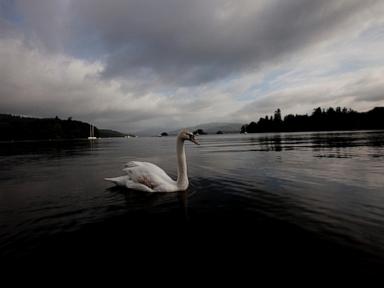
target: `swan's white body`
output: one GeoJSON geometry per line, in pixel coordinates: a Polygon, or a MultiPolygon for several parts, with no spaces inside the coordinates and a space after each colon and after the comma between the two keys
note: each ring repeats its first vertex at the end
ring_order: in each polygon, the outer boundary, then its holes
{"type": "Polygon", "coordinates": [[[176,142],[176,146],[178,169],[178,176],[176,181],[170,178],[163,169],[151,163],[134,161],[128,162],[123,170],[126,174],[126,175],[113,178],[105,178],[105,180],[112,182],[117,185],[140,191],[153,192],[170,192],[183,191],[187,189],[189,185],[185,152],[184,143],[185,140],[189,140],[197,144],[198,144],[193,135],[186,130],[182,130],[177,137],[176,142]]]}

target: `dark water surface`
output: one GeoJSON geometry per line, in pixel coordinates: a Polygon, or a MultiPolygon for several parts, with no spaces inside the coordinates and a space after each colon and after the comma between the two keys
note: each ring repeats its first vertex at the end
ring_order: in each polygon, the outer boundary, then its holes
{"type": "Polygon", "coordinates": [[[93,259],[101,257],[117,258],[126,255],[138,258],[163,257],[172,253],[202,262],[236,266],[240,263],[251,263],[249,267],[271,267],[282,270],[299,268],[316,271],[377,272],[384,269],[384,131],[359,131],[355,132],[298,133],[200,136],[201,146],[187,144],[187,158],[189,171],[190,187],[187,192],[154,194],[115,188],[102,178],[121,175],[124,163],[133,160],[154,162],[175,178],[176,173],[175,137],[114,139],[100,139],[93,143],[85,140],[7,143],[0,143],[0,255],[3,260],[70,259],[93,259]]]}

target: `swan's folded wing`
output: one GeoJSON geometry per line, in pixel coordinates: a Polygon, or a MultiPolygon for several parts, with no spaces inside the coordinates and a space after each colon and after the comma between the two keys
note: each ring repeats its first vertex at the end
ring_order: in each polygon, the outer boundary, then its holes
{"type": "Polygon", "coordinates": [[[129,168],[139,166],[143,164],[144,163],[146,162],[133,161],[129,161],[131,162],[127,162],[124,166],[125,168],[129,168]]]}
{"type": "Polygon", "coordinates": [[[145,184],[147,183],[138,183],[131,181],[127,181],[125,184],[127,188],[141,191],[150,192],[154,192],[153,188],[145,184]]]}
{"type": "Polygon", "coordinates": [[[163,169],[154,164],[147,162],[132,161],[127,163],[126,162],[124,170],[123,168],[122,170],[127,174],[132,174],[133,170],[135,172],[134,174],[140,173],[141,174],[146,174],[144,173],[159,175],[163,175],[168,176],[163,169]]]}
{"type": "Polygon", "coordinates": [[[146,185],[150,187],[155,187],[164,183],[173,183],[174,181],[168,176],[164,170],[157,166],[153,164],[148,162],[143,162],[133,161],[128,163],[124,166],[127,166],[123,170],[126,174],[132,181],[141,183],[146,185]]]}

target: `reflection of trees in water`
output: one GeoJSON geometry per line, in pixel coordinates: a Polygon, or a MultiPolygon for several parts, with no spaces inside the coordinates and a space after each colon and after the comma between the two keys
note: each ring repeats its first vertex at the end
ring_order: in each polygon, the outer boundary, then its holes
{"type": "Polygon", "coordinates": [[[314,133],[310,138],[314,148],[329,148],[348,147],[359,146],[361,145],[359,137],[353,137],[355,136],[348,133],[348,135],[342,135],[333,133],[329,134],[318,134],[314,133]]]}
{"type": "MultiPolygon", "coordinates": [[[[274,151],[303,150],[311,150],[315,152],[327,153],[318,157],[336,157],[343,158],[350,157],[356,147],[366,148],[370,146],[370,150],[375,147],[379,150],[384,146],[384,132],[378,131],[374,131],[360,132],[356,131],[354,132],[329,132],[325,133],[321,132],[297,134],[276,134],[264,135],[260,137],[253,137],[248,139],[250,145],[259,147],[254,151],[274,151]]],[[[380,154],[378,150],[375,154],[380,154]]]]}
{"type": "Polygon", "coordinates": [[[368,145],[374,147],[384,147],[384,131],[380,133],[372,133],[368,139],[368,145]]]}
{"type": "Polygon", "coordinates": [[[345,158],[349,158],[353,154],[353,150],[357,147],[361,149],[371,149],[375,147],[381,150],[384,145],[384,133],[380,132],[353,132],[349,133],[329,133],[321,134],[315,133],[311,135],[311,139],[313,151],[322,153],[327,152],[327,154],[321,154],[316,157],[326,157],[345,158]]]}
{"type": "Polygon", "coordinates": [[[282,139],[281,135],[274,135],[270,137],[263,137],[259,138],[259,144],[261,149],[265,151],[282,151],[283,149],[282,143],[282,139]]]}
{"type": "Polygon", "coordinates": [[[8,142],[0,142],[0,155],[10,156],[13,155],[36,155],[38,154],[47,158],[51,158],[72,156],[83,155],[94,149],[99,147],[99,142],[92,143],[87,140],[41,140],[36,141],[34,140],[32,141],[8,142]]]}
{"type": "Polygon", "coordinates": [[[312,148],[313,152],[322,153],[315,157],[340,158],[348,158],[350,154],[348,148],[355,146],[354,143],[356,139],[350,137],[346,137],[338,135],[333,134],[312,134],[310,139],[311,139],[312,148]]]}
{"type": "Polygon", "coordinates": [[[377,157],[384,157],[384,150],[383,152],[384,146],[384,131],[378,134],[376,133],[372,133],[371,136],[371,137],[368,138],[367,145],[371,147],[371,156],[376,158],[377,157]]]}

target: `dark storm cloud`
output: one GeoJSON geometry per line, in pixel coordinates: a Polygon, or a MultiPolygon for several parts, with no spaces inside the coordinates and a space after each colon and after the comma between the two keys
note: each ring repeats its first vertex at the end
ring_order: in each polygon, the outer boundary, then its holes
{"type": "Polygon", "coordinates": [[[227,76],[244,69],[255,68],[269,62],[276,62],[286,55],[297,52],[329,37],[334,33],[341,33],[345,25],[352,25],[353,17],[378,1],[317,1],[297,0],[275,1],[215,1],[146,0],[120,1],[84,0],[73,2],[69,8],[73,13],[73,22],[80,31],[76,38],[86,35],[93,35],[93,40],[97,39],[98,47],[102,46],[107,68],[103,72],[103,76],[110,78],[118,76],[127,77],[142,71],[153,74],[164,82],[177,85],[195,85],[227,76]]]}
{"type": "Polygon", "coordinates": [[[295,0],[276,1],[247,1],[197,0],[193,1],[181,0],[132,0],[128,1],[114,0],[94,0],[60,1],[38,0],[34,1],[17,1],[17,5],[21,17],[31,37],[37,37],[48,49],[89,56],[106,61],[106,66],[102,76],[109,78],[118,77],[131,77],[144,72],[160,81],[176,85],[195,85],[224,77],[245,69],[257,68],[266,63],[279,61],[286,55],[298,52],[330,37],[335,33],[340,33],[354,23],[354,16],[372,8],[377,0],[361,1],[356,0],[340,1],[327,0],[321,1],[295,0]]]}
{"type": "Polygon", "coordinates": [[[300,113],[311,111],[314,105],[344,105],[357,109],[384,103],[382,96],[384,33],[383,2],[376,0],[361,1],[353,0],[338,1],[282,0],[240,0],[236,1],[212,0],[108,0],[0,0],[0,112],[45,116],[73,117],[94,122],[99,126],[120,129],[126,131],[156,126],[170,127],[195,124],[199,122],[253,120],[256,114],[272,112],[278,107],[287,112],[300,113]]]}
{"type": "Polygon", "coordinates": [[[51,52],[64,52],[70,40],[71,31],[70,30],[71,12],[66,9],[66,5],[67,1],[53,0],[36,0],[32,1],[26,0],[18,0],[10,1],[4,0],[4,5],[8,7],[8,10],[12,10],[12,14],[8,15],[8,20],[13,23],[15,28],[21,30],[25,39],[25,40],[42,45],[43,48],[51,52]]]}

